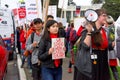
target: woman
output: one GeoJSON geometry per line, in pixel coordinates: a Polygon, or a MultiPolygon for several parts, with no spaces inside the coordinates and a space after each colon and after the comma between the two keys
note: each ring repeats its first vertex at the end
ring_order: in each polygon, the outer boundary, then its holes
{"type": "Polygon", "coordinates": [[[115,45],[115,31],[114,18],[113,20],[112,16],[108,15],[106,22],[108,22],[106,24],[108,25],[105,27],[108,27],[108,33],[109,47],[109,63],[111,70],[113,74],[114,79],[116,80],[120,80],[117,68],[117,56],[116,55],[118,54],[116,54],[114,49],[115,45]]]}
{"type": "Polygon", "coordinates": [[[102,27],[106,21],[107,14],[106,14],[105,10],[101,9],[97,9],[96,11],[98,15],[98,17],[97,21],[96,21],[94,26],[90,24],[88,24],[87,23],[86,28],[87,29],[82,32],[82,36],[79,49],[76,59],[75,66],[74,80],[110,80],[109,68],[108,63],[108,55],[107,57],[108,51],[108,41],[106,32],[104,28],[102,28],[102,27]],[[81,60],[81,54],[83,55],[82,57],[84,57],[83,60],[81,60]],[[83,63],[83,65],[81,65],[82,62],[80,61],[85,61],[83,63]],[[95,30],[93,31],[92,32],[92,27],[95,30]],[[93,53],[91,56],[90,53],[93,53]],[[86,58],[88,59],[85,59],[86,58]]]}
{"type": "Polygon", "coordinates": [[[52,58],[52,54],[54,50],[51,45],[52,45],[51,43],[51,39],[54,38],[58,38],[62,36],[58,34],[59,26],[58,28],[58,23],[54,20],[50,20],[48,21],[47,22],[45,28],[43,37],[41,39],[39,46],[39,53],[38,57],[41,62],[42,79],[45,80],[62,80],[62,59],[57,59],[53,60],[52,58]]]}

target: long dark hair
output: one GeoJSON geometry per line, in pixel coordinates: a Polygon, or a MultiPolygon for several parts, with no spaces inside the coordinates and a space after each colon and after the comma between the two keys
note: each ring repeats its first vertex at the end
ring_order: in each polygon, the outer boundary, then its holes
{"type": "Polygon", "coordinates": [[[93,37],[93,45],[94,43],[97,47],[101,46],[102,40],[103,42],[102,36],[100,32],[102,28],[102,26],[99,30],[95,30],[95,33],[94,31],[92,35],[93,37]]]}
{"type": "MultiPolygon", "coordinates": [[[[98,47],[102,45],[101,43],[103,42],[102,36],[100,32],[102,28],[102,25],[101,28],[97,29],[95,25],[94,27],[93,38],[93,44],[94,44],[98,47]]],[[[106,11],[103,9],[97,9],[96,11],[98,15],[98,17],[103,14],[106,14],[106,11]]]]}
{"type": "Polygon", "coordinates": [[[48,40],[50,40],[50,32],[48,30],[50,27],[51,26],[55,23],[57,23],[57,21],[53,20],[48,20],[46,24],[44,29],[44,33],[42,38],[48,40]]]}

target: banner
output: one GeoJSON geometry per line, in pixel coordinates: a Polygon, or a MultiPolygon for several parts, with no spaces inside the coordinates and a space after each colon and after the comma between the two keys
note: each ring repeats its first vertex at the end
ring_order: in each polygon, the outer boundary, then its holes
{"type": "Polygon", "coordinates": [[[26,7],[26,11],[27,21],[30,21],[34,19],[34,18],[38,18],[38,17],[42,19],[42,13],[41,0],[25,0],[26,7]]]}

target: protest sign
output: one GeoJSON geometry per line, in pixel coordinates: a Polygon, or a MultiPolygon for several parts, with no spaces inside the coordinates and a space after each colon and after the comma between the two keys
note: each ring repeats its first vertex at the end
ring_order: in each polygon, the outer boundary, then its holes
{"type": "Polygon", "coordinates": [[[52,59],[58,59],[65,58],[65,53],[64,46],[65,48],[64,43],[65,45],[64,40],[64,38],[53,38],[52,41],[52,48],[54,48],[54,51],[52,55],[52,59]]]}

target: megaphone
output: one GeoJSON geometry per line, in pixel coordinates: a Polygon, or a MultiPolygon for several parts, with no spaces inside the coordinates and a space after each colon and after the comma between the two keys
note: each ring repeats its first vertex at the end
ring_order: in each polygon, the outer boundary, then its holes
{"type": "Polygon", "coordinates": [[[94,22],[98,19],[98,15],[93,9],[89,9],[85,11],[85,17],[88,22],[94,22]]]}

